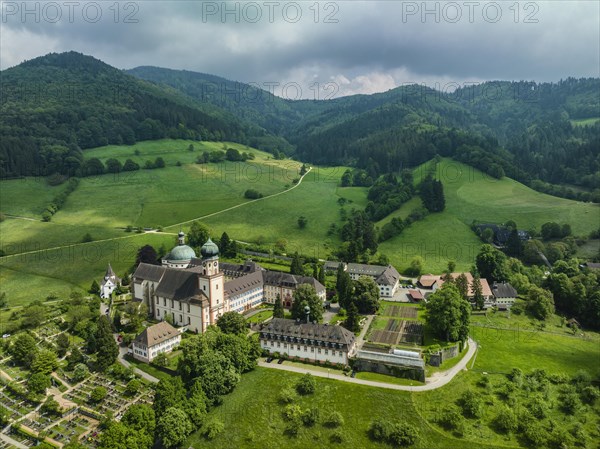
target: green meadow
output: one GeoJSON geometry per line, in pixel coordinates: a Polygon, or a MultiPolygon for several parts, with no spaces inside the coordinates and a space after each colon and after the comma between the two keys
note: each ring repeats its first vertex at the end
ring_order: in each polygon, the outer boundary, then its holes
{"type": "MultiPolygon", "coordinates": [[[[184,447],[205,448],[221,448],[238,447],[251,448],[306,447],[333,448],[338,447],[387,448],[392,446],[370,441],[367,432],[370,421],[376,417],[410,423],[418,429],[420,436],[416,448],[511,448],[522,447],[521,442],[512,434],[507,435],[493,431],[489,424],[504,401],[492,393],[494,386],[503,383],[512,368],[521,368],[526,374],[537,368],[544,369],[549,374],[563,374],[569,377],[583,369],[596,378],[600,374],[600,367],[597,362],[600,357],[600,336],[591,333],[584,338],[554,335],[544,332],[535,334],[498,329],[473,327],[472,334],[480,346],[474,360],[468,363],[468,370],[460,373],[448,386],[430,391],[416,393],[376,388],[316,377],[317,389],[316,394],[298,398],[295,402],[304,410],[310,406],[318,407],[322,415],[335,410],[342,414],[345,423],[340,428],[343,438],[342,444],[332,441],[333,430],[320,424],[310,427],[302,427],[296,438],[285,434],[286,423],[282,415],[284,407],[278,400],[279,392],[287,386],[295,384],[301,375],[267,368],[259,368],[242,376],[242,380],[233,393],[225,397],[222,405],[211,411],[208,418],[221,420],[227,430],[212,440],[208,440],[199,433],[192,435],[184,447]],[[461,394],[468,389],[479,391],[486,404],[485,411],[481,419],[465,419],[465,436],[459,437],[445,430],[436,423],[442,409],[457,402],[461,394]],[[483,390],[478,385],[483,376],[489,377],[492,390],[483,390]]],[[[598,435],[596,426],[599,409],[598,405],[584,407],[577,416],[568,416],[556,406],[549,409],[549,419],[566,429],[580,421],[589,437],[588,444],[580,447],[595,447],[590,445],[598,435]]],[[[556,389],[551,389],[552,402],[557,400],[556,389]]],[[[380,380],[377,375],[367,374],[365,378],[380,380]]],[[[526,397],[519,397],[517,401],[527,401],[526,397]]],[[[543,425],[552,425],[548,419],[543,425]]]]}
{"type": "MultiPolygon", "coordinates": [[[[268,154],[233,143],[162,140],[141,143],[131,146],[109,146],[85,151],[86,158],[97,157],[104,161],[111,157],[124,161],[130,157],[141,165],[160,156],[167,162],[165,168],[82,178],[78,187],[48,224],[39,220],[44,207],[66,186],[50,187],[42,179],[30,178],[0,182],[0,209],[6,218],[0,225],[0,246],[6,255],[28,253],[23,256],[0,258],[0,279],[12,305],[47,296],[48,289],[62,293],[72,288],[87,288],[93,279],[99,279],[109,261],[122,273],[133,264],[136,249],[147,243],[168,248],[173,245],[173,235],[130,234],[123,232],[126,226],[160,228],[171,234],[187,229],[191,221],[199,219],[210,228],[212,237],[218,238],[225,230],[233,239],[270,246],[283,240],[287,253],[299,253],[324,259],[330,258],[341,242],[337,234],[327,235],[332,223],[339,227],[343,224],[340,210],[363,209],[367,202],[367,188],[339,187],[339,180],[346,167],[313,167],[296,188],[294,183],[299,177],[300,162],[289,160],[275,160],[268,154]],[[222,150],[227,147],[254,153],[255,160],[244,162],[225,162],[217,164],[196,164],[194,159],[204,151],[222,150]],[[256,189],[266,197],[254,202],[243,197],[246,189],[256,189]],[[59,255],[66,251],[64,247],[72,248],[75,255],[66,259],[59,255]],[[307,217],[307,225],[302,230],[298,225],[299,216],[307,217]],[[85,234],[92,236],[93,242],[82,244],[85,234]],[[125,245],[129,247],[125,253],[114,248],[125,245]],[[340,197],[346,199],[344,207],[339,204],[340,197]],[[187,151],[190,144],[194,144],[194,151],[187,151]],[[94,257],[87,254],[93,247],[94,257]]],[[[469,269],[482,243],[468,227],[473,220],[499,222],[514,219],[521,228],[540,227],[546,220],[571,224],[574,234],[587,235],[598,224],[599,206],[562,199],[538,193],[510,179],[492,180],[475,169],[450,160],[443,160],[437,167],[437,174],[445,186],[446,210],[413,224],[400,235],[380,245],[380,249],[401,272],[415,255],[421,255],[425,261],[425,272],[441,272],[449,259],[455,259],[459,270],[469,269]]],[[[404,218],[421,203],[419,198],[413,198],[397,211],[376,224],[380,227],[396,216],[404,218]]],[[[422,178],[428,163],[415,170],[415,182],[422,178]]]]}
{"type": "MultiPolygon", "coordinates": [[[[455,259],[459,270],[469,269],[482,243],[469,227],[473,220],[498,223],[514,220],[520,229],[540,229],[542,224],[549,221],[570,224],[575,235],[587,236],[589,232],[597,228],[600,217],[600,205],[580,202],[555,197],[537,192],[520,183],[508,178],[496,180],[471,167],[449,159],[443,159],[436,168],[436,176],[443,182],[446,201],[445,211],[427,216],[421,221],[414,223],[400,235],[381,244],[380,251],[388,255],[392,263],[400,270],[406,269],[414,255],[421,255],[424,259],[426,272],[441,272],[446,266],[448,259],[455,259]]],[[[419,204],[413,199],[394,212],[396,216],[404,217],[419,204]]],[[[431,164],[427,163],[415,169],[415,183],[419,182],[431,164]]],[[[387,217],[377,224],[382,225],[392,218],[387,217]]]]}

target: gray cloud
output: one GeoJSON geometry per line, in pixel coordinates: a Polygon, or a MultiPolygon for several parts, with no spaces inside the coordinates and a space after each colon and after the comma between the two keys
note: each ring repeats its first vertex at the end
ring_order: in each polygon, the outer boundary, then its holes
{"type": "Polygon", "coordinates": [[[29,2],[29,14],[22,15],[23,2],[6,2],[2,4],[2,27],[0,31],[0,67],[4,69],[36,56],[52,52],[74,50],[89,54],[119,68],[152,65],[206,72],[245,82],[296,82],[303,86],[303,97],[312,98],[309,84],[335,82],[339,85],[338,95],[385,90],[405,82],[443,83],[495,79],[550,81],[570,76],[599,76],[600,56],[600,5],[596,2],[481,2],[471,7],[465,1],[428,3],[403,1],[327,2],[290,2],[282,1],[271,7],[266,2],[193,2],[163,1],[121,2],[117,13],[112,3],[79,1],[70,12],[67,2],[29,2]],[[103,15],[95,21],[98,10],[103,15]]]}

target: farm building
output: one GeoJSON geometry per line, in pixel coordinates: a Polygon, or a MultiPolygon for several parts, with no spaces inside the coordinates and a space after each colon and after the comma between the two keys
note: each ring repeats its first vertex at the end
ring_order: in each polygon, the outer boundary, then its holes
{"type": "Polygon", "coordinates": [[[417,282],[417,285],[421,288],[430,289],[434,289],[438,280],[440,279],[440,276],[429,274],[425,275],[422,275],[417,282]]]}
{"type": "Polygon", "coordinates": [[[415,302],[421,302],[425,299],[421,292],[418,290],[410,289],[407,294],[409,298],[410,299],[415,302]]]}
{"type": "Polygon", "coordinates": [[[512,285],[506,282],[498,283],[494,282],[492,286],[492,290],[494,297],[495,301],[495,305],[500,309],[507,309],[512,307],[517,296],[517,292],[512,285]]]}
{"type": "Polygon", "coordinates": [[[366,276],[372,278],[378,286],[380,290],[380,296],[384,298],[390,298],[394,296],[399,287],[400,274],[392,265],[384,266],[353,263],[345,263],[328,261],[324,265],[324,270],[330,272],[336,271],[341,263],[345,271],[350,275],[351,279],[356,280],[362,276],[366,276]]]}

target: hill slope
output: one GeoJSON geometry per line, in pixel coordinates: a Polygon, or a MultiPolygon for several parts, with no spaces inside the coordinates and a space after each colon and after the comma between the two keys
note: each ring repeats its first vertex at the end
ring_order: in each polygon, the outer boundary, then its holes
{"type": "Polygon", "coordinates": [[[0,125],[0,177],[57,173],[80,174],[83,159],[80,150],[110,144],[131,144],[141,140],[153,140],[166,137],[175,138],[246,141],[248,137],[266,135],[265,131],[254,125],[242,122],[227,112],[210,104],[201,104],[175,89],[157,85],[140,80],[91,57],[74,52],[51,54],[31,60],[1,72],[2,82],[2,98],[0,109],[3,119],[0,125]]]}
{"type": "MultiPolygon", "coordinates": [[[[423,256],[426,272],[440,272],[444,270],[449,259],[454,259],[457,263],[457,269],[469,270],[482,243],[469,227],[473,220],[498,223],[514,220],[521,229],[535,228],[539,231],[543,223],[550,221],[571,224],[574,235],[587,235],[598,227],[599,205],[557,198],[537,192],[518,182],[508,178],[494,179],[467,165],[448,159],[444,159],[437,165],[436,174],[443,184],[446,201],[446,209],[442,212],[428,215],[424,220],[414,223],[400,235],[380,244],[379,250],[389,256],[391,262],[401,270],[407,268],[412,258],[417,255],[423,256]]],[[[396,214],[401,216],[407,214],[416,205],[412,202],[404,205],[396,214]]],[[[415,181],[419,180],[429,164],[424,164],[415,170],[415,181]]],[[[390,219],[386,217],[377,224],[381,226],[390,219]]]]}

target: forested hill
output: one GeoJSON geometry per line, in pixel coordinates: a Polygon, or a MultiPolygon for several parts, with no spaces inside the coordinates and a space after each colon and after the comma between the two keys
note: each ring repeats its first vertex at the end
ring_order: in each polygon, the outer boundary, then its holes
{"type": "Polygon", "coordinates": [[[374,95],[356,95],[330,100],[285,100],[257,87],[206,74],[142,66],[125,73],[89,56],[70,52],[43,56],[1,72],[2,88],[0,135],[0,176],[40,173],[75,173],[82,162],[81,149],[109,144],[118,144],[166,137],[236,141],[278,154],[282,152],[313,163],[351,165],[367,170],[372,180],[382,174],[417,165],[437,155],[453,157],[495,176],[507,175],[541,191],[582,200],[599,199],[600,193],[600,79],[568,79],[557,83],[489,82],[444,94],[424,86],[404,86],[374,95]]]}
{"type": "Polygon", "coordinates": [[[241,119],[249,120],[284,138],[296,147],[296,156],[314,163],[354,165],[369,171],[372,176],[422,163],[436,154],[453,157],[477,167],[494,176],[505,174],[540,190],[568,197],[587,200],[600,196],[563,186],[569,184],[592,190],[600,188],[600,162],[598,154],[600,130],[600,79],[570,79],[555,83],[542,83],[493,81],[461,88],[452,93],[444,93],[419,85],[404,86],[374,95],[356,95],[330,100],[285,100],[255,87],[206,74],[149,67],[139,67],[128,72],[143,79],[175,88],[200,101],[224,108],[241,119]]]}
{"type": "Polygon", "coordinates": [[[244,123],[226,111],[207,103],[202,104],[174,89],[146,82],[127,74],[92,57],[73,52],[51,54],[31,60],[1,72],[1,93],[0,110],[2,117],[0,124],[0,177],[58,173],[74,174],[81,170],[83,158],[80,150],[110,144],[132,144],[140,140],[151,140],[167,137],[212,140],[228,140],[246,143],[253,137],[259,138],[268,134],[255,124],[244,123]]]}
{"type": "Polygon", "coordinates": [[[285,135],[290,126],[295,123],[303,117],[303,112],[294,107],[294,102],[287,101],[256,85],[243,83],[207,74],[183,70],[175,70],[142,65],[126,72],[141,79],[171,87],[180,91],[204,104],[210,104],[220,107],[241,119],[254,123],[278,135],[285,135]]]}

